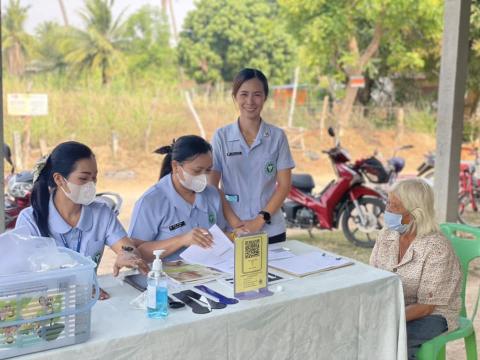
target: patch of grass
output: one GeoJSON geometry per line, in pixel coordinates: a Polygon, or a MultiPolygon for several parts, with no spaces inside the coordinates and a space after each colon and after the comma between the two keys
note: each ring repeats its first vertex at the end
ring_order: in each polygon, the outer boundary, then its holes
{"type": "Polygon", "coordinates": [[[368,263],[372,249],[367,249],[358,247],[349,242],[344,236],[342,231],[338,230],[333,231],[323,230],[317,230],[313,231],[313,238],[310,237],[307,231],[294,230],[286,232],[289,240],[298,240],[303,242],[337,254],[351,258],[364,263],[368,263]]]}
{"type": "Polygon", "coordinates": [[[406,109],[406,114],[405,118],[407,127],[412,130],[416,132],[431,134],[435,134],[436,126],[436,119],[435,114],[431,111],[427,109],[418,109],[410,107],[406,109]]]}

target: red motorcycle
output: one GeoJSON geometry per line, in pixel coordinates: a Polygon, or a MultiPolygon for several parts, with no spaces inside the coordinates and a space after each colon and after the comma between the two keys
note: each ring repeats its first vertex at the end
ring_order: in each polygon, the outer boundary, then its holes
{"type": "Polygon", "coordinates": [[[286,223],[288,228],[300,228],[307,229],[310,233],[313,228],[331,229],[340,227],[348,240],[360,247],[373,247],[378,232],[383,226],[383,215],[385,208],[385,203],[380,193],[363,185],[364,178],[360,169],[363,161],[358,161],[354,164],[350,164],[350,157],[347,151],[341,147],[332,128],[328,128],[329,135],[335,139],[335,146],[327,151],[321,151],[328,155],[338,179],[330,182],[319,195],[315,196],[312,191],[315,186],[312,176],[308,174],[292,174],[292,187],[282,207],[286,223]]]}
{"type": "MultiPolygon", "coordinates": [[[[462,151],[467,151],[474,156],[474,161],[461,161],[460,165],[459,178],[458,218],[459,222],[476,227],[480,227],[480,179],[477,172],[480,165],[480,155],[477,147],[462,146],[462,151]]],[[[430,152],[425,155],[425,161],[417,168],[418,172],[417,176],[421,177],[427,181],[432,187],[434,183],[435,154],[430,152]]]]}
{"type": "Polygon", "coordinates": [[[20,173],[9,175],[5,193],[4,205],[5,207],[5,229],[14,229],[19,214],[23,209],[30,206],[31,200],[31,194],[33,187],[33,173],[29,171],[24,171],[20,173]]]}

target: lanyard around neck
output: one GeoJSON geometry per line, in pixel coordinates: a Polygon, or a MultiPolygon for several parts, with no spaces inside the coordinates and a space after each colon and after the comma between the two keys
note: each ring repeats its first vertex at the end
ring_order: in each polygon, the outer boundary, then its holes
{"type": "MultiPolygon", "coordinates": [[[[78,254],[80,251],[81,244],[82,238],[82,231],[80,230],[78,230],[79,234],[78,236],[76,250],[75,250],[78,254]]],[[[70,249],[72,250],[74,250],[69,247],[65,237],[64,234],[60,234],[62,240],[65,247],[70,249]]]]}

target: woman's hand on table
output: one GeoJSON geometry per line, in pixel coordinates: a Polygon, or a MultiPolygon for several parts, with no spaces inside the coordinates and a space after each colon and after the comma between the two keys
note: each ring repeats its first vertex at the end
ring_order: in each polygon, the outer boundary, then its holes
{"type": "Polygon", "coordinates": [[[128,251],[122,250],[117,256],[113,269],[113,275],[116,276],[118,275],[120,269],[123,267],[138,269],[142,274],[146,275],[150,270],[148,264],[142,259],[137,249],[133,249],[128,251]]]}

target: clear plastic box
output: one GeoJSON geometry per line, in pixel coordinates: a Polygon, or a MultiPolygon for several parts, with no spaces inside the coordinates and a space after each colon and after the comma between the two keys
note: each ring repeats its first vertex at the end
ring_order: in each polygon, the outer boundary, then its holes
{"type": "Polygon", "coordinates": [[[62,252],[66,252],[77,260],[79,265],[69,268],[36,273],[23,273],[5,276],[0,276],[0,360],[26,354],[84,342],[90,337],[91,309],[97,300],[99,292],[95,271],[95,262],[67,248],[58,248],[62,252]],[[97,298],[92,298],[92,290],[95,286],[97,298]]]}

